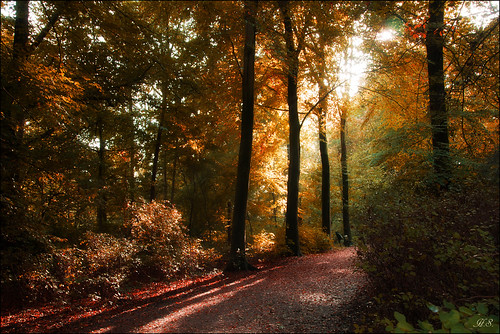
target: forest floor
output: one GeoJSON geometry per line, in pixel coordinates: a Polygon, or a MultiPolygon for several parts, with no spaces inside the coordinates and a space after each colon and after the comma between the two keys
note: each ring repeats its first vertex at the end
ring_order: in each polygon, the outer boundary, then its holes
{"type": "Polygon", "coordinates": [[[77,304],[62,306],[47,306],[43,308],[24,310],[11,315],[2,314],[1,332],[89,332],[94,333],[125,332],[179,332],[183,333],[204,332],[306,332],[314,333],[329,332],[353,332],[354,324],[369,306],[369,286],[366,275],[355,266],[356,250],[352,247],[320,254],[287,258],[261,265],[258,271],[227,273],[218,272],[193,280],[185,280],[169,284],[154,283],[113,302],[90,304],[77,304]]]}

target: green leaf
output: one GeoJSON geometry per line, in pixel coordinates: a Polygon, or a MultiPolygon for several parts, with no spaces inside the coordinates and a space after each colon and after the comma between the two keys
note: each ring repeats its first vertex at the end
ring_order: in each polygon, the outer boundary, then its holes
{"type": "Polygon", "coordinates": [[[478,330],[479,333],[499,333],[499,325],[497,324],[491,324],[493,325],[489,327],[487,326],[479,327],[478,330]]]}
{"type": "Polygon", "coordinates": [[[448,308],[450,310],[455,310],[456,308],[454,304],[449,302],[445,300],[443,302],[444,307],[448,308]]]}
{"type": "Polygon", "coordinates": [[[387,325],[385,329],[388,332],[392,332],[394,330],[394,326],[391,320],[387,319],[389,318],[385,318],[381,321],[387,325]]]}
{"type": "Polygon", "coordinates": [[[488,313],[488,308],[486,304],[484,303],[478,303],[477,305],[477,309],[478,313],[485,315],[488,313]]]}
{"type": "Polygon", "coordinates": [[[459,309],[459,311],[465,315],[470,316],[474,314],[474,312],[468,308],[464,306],[460,306],[459,309]]]}
{"type": "Polygon", "coordinates": [[[439,313],[439,317],[445,328],[449,329],[454,325],[460,322],[460,313],[456,310],[452,310],[449,312],[442,311],[439,313]]]}
{"type": "Polygon", "coordinates": [[[397,323],[397,328],[403,330],[401,331],[408,332],[413,331],[415,330],[413,326],[407,322],[405,321],[401,321],[397,323]]]}
{"type": "Polygon", "coordinates": [[[477,325],[479,319],[483,318],[482,317],[481,315],[475,314],[467,320],[464,324],[466,328],[476,328],[473,326],[477,325]]]}
{"type": "Polygon", "coordinates": [[[395,319],[399,322],[406,322],[406,317],[402,314],[396,311],[395,310],[394,315],[395,319]]]}
{"type": "Polygon", "coordinates": [[[473,332],[466,328],[465,328],[463,324],[459,323],[454,325],[450,328],[450,333],[471,333],[473,332]]]}
{"type": "Polygon", "coordinates": [[[430,332],[434,331],[432,324],[431,324],[427,321],[421,322],[423,321],[418,321],[418,323],[421,329],[425,330],[427,332],[431,331],[430,332]]]}
{"type": "Polygon", "coordinates": [[[429,309],[430,310],[434,313],[440,312],[439,311],[439,307],[431,303],[428,303],[427,306],[429,309]]]}

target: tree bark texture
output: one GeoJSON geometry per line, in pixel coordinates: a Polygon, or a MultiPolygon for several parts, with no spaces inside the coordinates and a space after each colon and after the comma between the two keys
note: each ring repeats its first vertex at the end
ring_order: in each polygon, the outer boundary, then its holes
{"type": "Polygon", "coordinates": [[[287,80],[288,88],[287,95],[289,114],[289,161],[287,191],[286,228],[286,243],[294,255],[301,256],[299,241],[298,220],[298,206],[300,170],[300,126],[298,110],[297,85],[298,67],[298,51],[294,48],[293,29],[289,9],[289,5],[288,1],[279,1],[279,7],[282,14],[285,30],[285,40],[286,44],[288,69],[287,76],[287,80]]]}
{"type": "Polygon", "coordinates": [[[443,34],[445,1],[429,1],[429,19],[426,34],[426,42],[428,73],[429,93],[429,109],[431,121],[432,133],[433,161],[433,165],[438,183],[446,188],[450,177],[450,166],[448,126],[448,118],[446,104],[443,63],[443,57],[444,39],[443,34]]]}
{"type": "Polygon", "coordinates": [[[344,106],[341,110],[341,125],[340,129],[341,149],[341,162],[342,184],[342,211],[343,217],[344,239],[344,246],[350,246],[352,241],[350,224],[349,215],[349,191],[348,168],[347,159],[346,136],[346,126],[347,108],[344,106]]]}
{"type": "Polygon", "coordinates": [[[12,198],[13,202],[17,202],[14,198],[17,192],[20,179],[21,168],[22,140],[24,129],[24,123],[25,113],[23,108],[19,103],[25,82],[23,78],[22,69],[22,65],[28,54],[29,26],[29,1],[16,1],[16,15],[12,58],[8,68],[9,72],[2,78],[2,85],[1,102],[2,110],[0,126],[0,153],[1,151],[0,168],[1,177],[0,184],[0,194],[6,198],[12,198]]]}
{"type": "Polygon", "coordinates": [[[319,114],[319,140],[320,152],[321,164],[322,178],[321,185],[322,221],[322,229],[327,235],[331,235],[330,210],[330,169],[328,153],[328,147],[325,126],[325,117],[324,112],[321,107],[319,114]]]}
{"type": "Polygon", "coordinates": [[[155,147],[153,159],[151,176],[150,197],[150,201],[154,201],[156,198],[156,179],[157,175],[158,167],[159,156],[162,144],[162,139],[163,129],[165,125],[166,103],[166,94],[167,92],[166,85],[164,82],[162,92],[162,100],[158,131],[157,132],[157,137],[155,143],[155,147]]]}
{"type": "Polygon", "coordinates": [[[253,1],[245,1],[244,9],[245,35],[242,87],[241,137],[239,151],[236,186],[233,215],[232,219],[231,236],[230,260],[226,270],[247,270],[253,268],[247,263],[245,252],[245,222],[247,207],[253,135],[254,109],[254,74],[255,52],[255,37],[256,31],[255,18],[257,3],[253,1]]]}
{"type": "Polygon", "coordinates": [[[173,203],[174,203],[175,187],[176,180],[177,164],[178,157],[177,148],[175,148],[174,151],[174,157],[172,170],[171,179],[171,187],[170,202],[173,203]]]}
{"type": "Polygon", "coordinates": [[[98,116],[97,125],[99,143],[98,160],[99,158],[98,173],[98,185],[97,208],[97,227],[100,232],[106,232],[107,224],[107,216],[106,211],[107,199],[106,194],[105,165],[105,150],[104,127],[104,122],[101,115],[98,116]]]}
{"type": "MultiPolygon", "coordinates": [[[[321,192],[322,214],[322,229],[327,235],[331,235],[330,197],[330,168],[328,152],[328,145],[326,131],[326,113],[328,106],[327,100],[323,98],[318,111],[318,122],[319,144],[322,176],[321,181],[321,192]]],[[[324,67],[321,68],[323,72],[320,76],[319,87],[319,94],[320,98],[326,94],[326,87],[322,81],[324,77],[324,67]]]]}

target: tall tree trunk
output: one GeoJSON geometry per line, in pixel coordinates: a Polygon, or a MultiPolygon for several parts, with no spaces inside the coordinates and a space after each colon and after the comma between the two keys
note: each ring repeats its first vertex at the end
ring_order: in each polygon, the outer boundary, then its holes
{"type": "Polygon", "coordinates": [[[107,224],[107,216],[106,211],[107,199],[106,192],[105,169],[105,150],[104,127],[104,123],[101,115],[98,115],[97,126],[99,143],[98,160],[99,158],[98,173],[98,186],[97,209],[97,225],[98,231],[102,232],[106,232],[107,224]]]}
{"type": "Polygon", "coordinates": [[[168,185],[167,166],[167,150],[164,149],[163,152],[163,165],[162,169],[163,179],[163,200],[167,200],[168,192],[168,185]]]}
{"type": "Polygon", "coordinates": [[[254,1],[245,1],[244,9],[245,31],[245,38],[242,87],[241,137],[239,151],[236,186],[232,224],[232,234],[231,239],[230,260],[226,270],[246,270],[254,268],[247,261],[245,253],[245,223],[249,185],[253,134],[254,108],[254,74],[255,52],[255,38],[256,30],[255,17],[258,4],[254,1]]]}
{"type": "Polygon", "coordinates": [[[289,5],[288,1],[278,1],[280,9],[283,16],[283,20],[285,28],[285,38],[287,53],[288,70],[287,79],[288,88],[287,95],[289,114],[289,161],[287,191],[286,228],[285,236],[287,245],[294,255],[301,256],[299,241],[298,220],[298,202],[300,171],[300,125],[298,111],[297,84],[298,68],[298,53],[294,46],[293,31],[289,10],[289,5]]]}
{"type": "Polygon", "coordinates": [[[129,121],[132,131],[130,141],[130,147],[129,151],[130,157],[130,162],[128,168],[129,169],[128,174],[129,174],[128,181],[128,193],[129,200],[133,202],[135,199],[135,166],[136,146],[135,141],[136,135],[136,131],[135,126],[133,120],[133,104],[132,89],[130,89],[129,94],[129,113],[130,117],[129,121]]]}
{"type": "Polygon", "coordinates": [[[344,239],[344,246],[350,246],[352,242],[350,223],[349,216],[349,190],[348,169],[347,160],[346,137],[346,128],[347,106],[344,105],[341,109],[341,124],[340,128],[341,150],[341,161],[342,183],[342,209],[343,217],[344,239]]]}
{"type": "Polygon", "coordinates": [[[14,198],[20,194],[18,185],[20,181],[21,167],[22,139],[24,131],[24,125],[25,113],[23,108],[19,103],[25,82],[22,73],[22,65],[28,54],[29,26],[29,1],[16,1],[16,15],[13,46],[13,52],[11,61],[8,67],[8,72],[2,79],[2,86],[1,99],[2,112],[0,118],[0,184],[0,194],[6,198],[11,198],[12,202],[19,202],[14,198]]]}
{"type": "Polygon", "coordinates": [[[321,107],[318,114],[319,118],[318,120],[319,124],[319,142],[321,163],[322,173],[321,189],[322,189],[321,195],[322,211],[322,229],[327,235],[331,235],[330,210],[330,169],[328,153],[328,148],[325,125],[325,113],[321,107]]]}
{"type": "Polygon", "coordinates": [[[444,39],[443,34],[445,1],[435,1],[433,0],[429,2],[429,17],[428,26],[426,34],[426,42],[428,73],[429,91],[429,104],[432,132],[433,160],[433,167],[439,184],[445,188],[448,186],[451,170],[449,151],[448,122],[448,118],[445,97],[445,92],[443,62],[443,57],[444,39]]]}
{"type": "MultiPolygon", "coordinates": [[[[321,184],[322,222],[322,229],[327,235],[331,235],[330,198],[330,167],[328,153],[328,145],[326,133],[326,113],[328,106],[327,100],[324,98],[318,112],[318,121],[319,143],[322,175],[321,184]]],[[[324,71],[324,67],[322,67],[322,72],[320,76],[319,87],[319,95],[321,99],[326,93],[326,88],[323,82],[325,72],[324,71]]]]}
{"type": "Polygon", "coordinates": [[[170,202],[173,203],[174,203],[175,188],[176,179],[177,165],[178,157],[177,148],[175,148],[174,151],[174,156],[172,172],[171,179],[171,187],[170,202]]]}
{"type": "Polygon", "coordinates": [[[162,144],[162,137],[163,129],[165,125],[166,103],[166,98],[167,88],[165,82],[162,85],[162,99],[161,110],[158,129],[155,144],[155,148],[153,158],[151,177],[150,194],[150,201],[154,201],[156,198],[156,182],[158,167],[159,156],[162,144]]]}

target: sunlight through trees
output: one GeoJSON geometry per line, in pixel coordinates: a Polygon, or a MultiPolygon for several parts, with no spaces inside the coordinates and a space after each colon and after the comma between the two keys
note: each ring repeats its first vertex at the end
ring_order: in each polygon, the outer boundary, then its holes
{"type": "MultiPolygon", "coordinates": [[[[479,240],[485,240],[484,250],[493,260],[482,267],[466,261],[449,265],[461,273],[473,267],[493,281],[498,278],[489,270],[498,264],[498,254],[491,251],[498,242],[494,207],[498,201],[499,119],[498,2],[483,1],[333,1],[111,1],[2,1],[0,167],[2,234],[2,289],[22,292],[21,302],[46,301],[71,296],[74,285],[85,291],[86,276],[120,288],[138,279],[155,280],[225,262],[226,268],[247,269],[262,258],[307,254],[344,246],[363,247],[365,264],[393,284],[402,284],[379,266],[392,265],[403,274],[428,275],[413,259],[433,256],[434,270],[445,270],[439,256],[460,257],[455,240],[472,243],[465,253],[483,258],[479,240]],[[106,247],[126,250],[128,258],[118,258],[116,250],[109,254],[116,266],[110,279],[86,266],[94,252],[105,252],[106,247]],[[139,242],[130,227],[131,216],[150,238],[173,245],[156,250],[139,242]],[[180,229],[172,237],[162,236],[162,225],[180,229]],[[387,259],[396,253],[409,258],[396,265],[387,259]],[[181,256],[169,249],[186,242],[181,256]],[[166,216],[166,221],[151,220],[156,211],[166,216]],[[456,225],[469,224],[470,238],[456,225]],[[449,212],[456,205],[463,209],[458,217],[449,212]],[[190,266],[188,250],[199,255],[190,266]],[[470,203],[480,203],[488,218],[470,203]],[[377,262],[376,251],[387,257],[377,262]],[[98,239],[100,247],[87,246],[98,239]],[[420,240],[426,249],[412,243],[420,240]]],[[[434,290],[460,299],[445,287],[451,281],[465,293],[486,293],[486,282],[471,283],[468,275],[459,273],[434,290]]]]}

